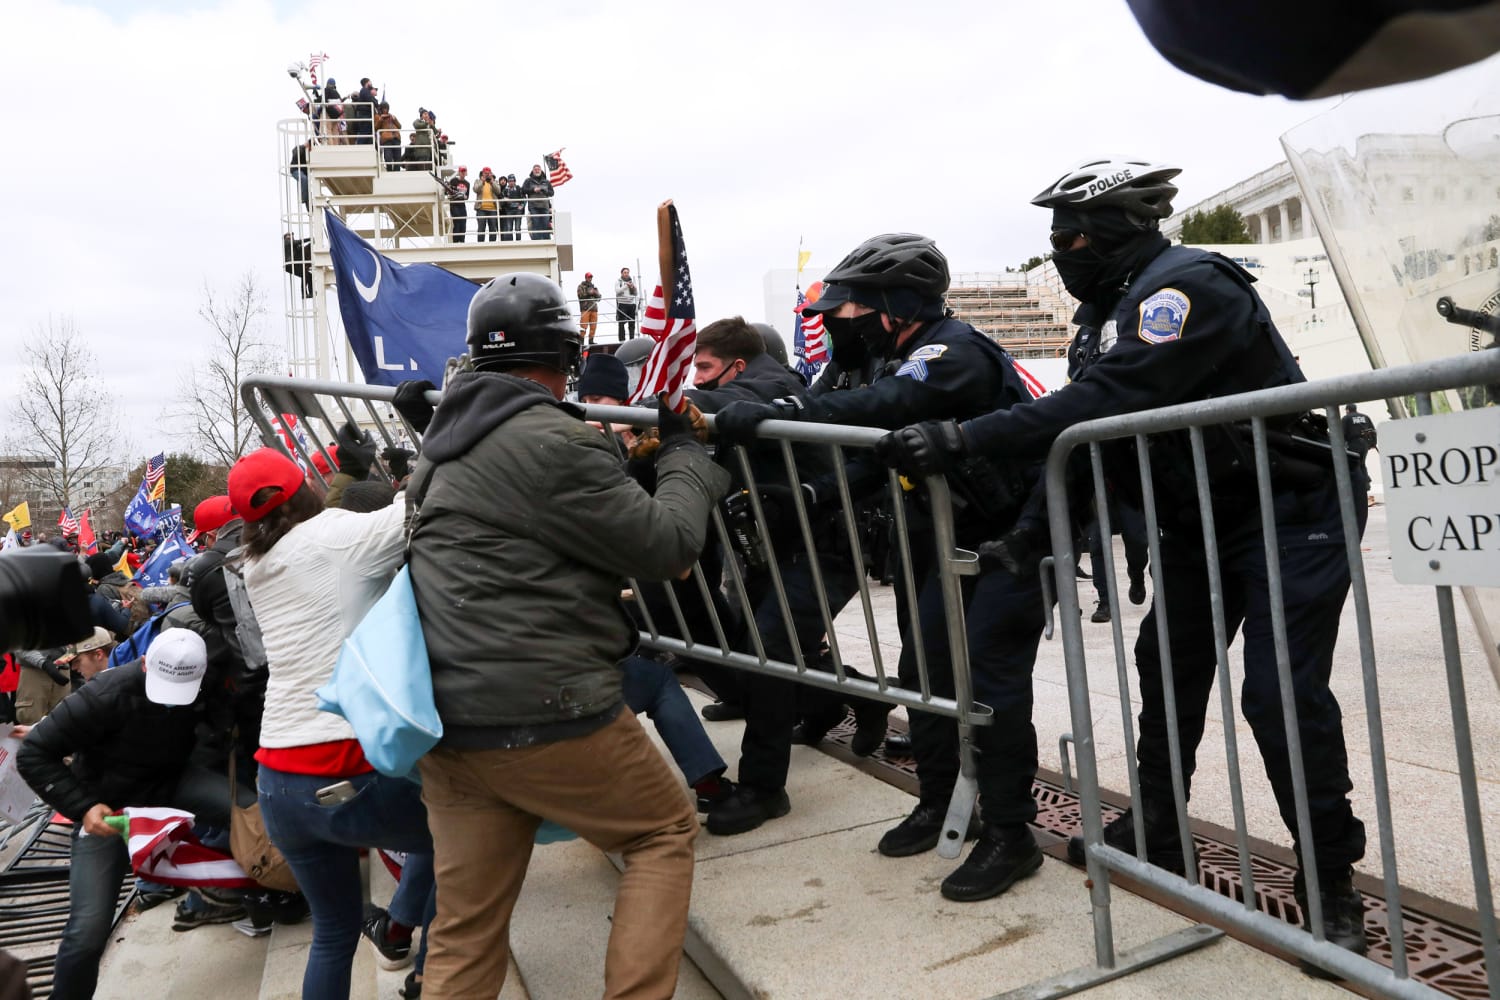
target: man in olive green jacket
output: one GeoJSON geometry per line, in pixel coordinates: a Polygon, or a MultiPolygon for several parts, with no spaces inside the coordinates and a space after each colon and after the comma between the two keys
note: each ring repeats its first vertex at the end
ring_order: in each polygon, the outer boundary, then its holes
{"type": "Polygon", "coordinates": [[[414,520],[410,557],[412,579],[430,657],[436,703],[444,724],[444,739],[420,764],[435,849],[439,905],[422,990],[432,997],[491,995],[505,978],[509,920],[539,823],[546,818],[625,858],[606,959],[605,996],[670,996],[674,990],[690,896],[696,817],[679,781],[622,701],[618,661],[634,648],[636,631],[619,600],[624,577],[663,580],[686,572],[702,550],[710,507],[727,488],[727,477],[708,457],[685,418],[664,409],[654,497],[626,477],[611,445],[560,399],[581,345],[561,289],[537,274],[500,275],[479,291],[470,309],[468,343],[476,371],[454,377],[432,417],[407,495],[414,520]]]}

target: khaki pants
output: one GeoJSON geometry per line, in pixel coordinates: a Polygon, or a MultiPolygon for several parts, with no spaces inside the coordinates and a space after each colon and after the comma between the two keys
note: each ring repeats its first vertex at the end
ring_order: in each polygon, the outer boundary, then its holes
{"type": "Polygon", "coordinates": [[[581,314],[581,331],[583,335],[585,343],[591,344],[593,343],[598,317],[598,313],[597,309],[584,310],[581,314]]]}
{"type": "Polygon", "coordinates": [[[571,829],[602,851],[622,853],[625,864],[616,899],[604,970],[604,998],[664,1000],[673,996],[686,928],[698,823],[682,786],[628,709],[615,722],[586,737],[516,749],[464,751],[437,748],[421,760],[422,792],[434,843],[438,907],[424,973],[423,994],[429,1000],[496,997],[504,981],[509,950],[508,924],[526,872],[541,817],[571,829]]]}
{"type": "Polygon", "coordinates": [[[59,685],[38,669],[22,666],[15,698],[17,724],[31,725],[40,721],[72,691],[70,685],[59,685]]]}

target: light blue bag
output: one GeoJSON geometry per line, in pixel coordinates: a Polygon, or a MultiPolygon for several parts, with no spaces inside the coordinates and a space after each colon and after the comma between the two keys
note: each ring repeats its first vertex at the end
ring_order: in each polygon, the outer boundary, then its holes
{"type": "Polygon", "coordinates": [[[382,596],[343,643],[331,680],[316,692],[319,709],[344,717],[351,725],[369,763],[383,775],[417,780],[416,763],[443,737],[443,727],[434,702],[430,665],[407,565],[402,567],[382,596]]]}

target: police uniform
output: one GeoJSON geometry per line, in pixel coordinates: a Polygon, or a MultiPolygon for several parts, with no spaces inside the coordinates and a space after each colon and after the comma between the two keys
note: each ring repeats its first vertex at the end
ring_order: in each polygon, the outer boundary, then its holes
{"type": "MultiPolygon", "coordinates": [[[[994,565],[983,564],[978,576],[964,578],[965,620],[975,700],[995,710],[991,724],[976,728],[982,818],[988,823],[1005,826],[1030,822],[1037,813],[1031,789],[1037,766],[1036,736],[1032,723],[1032,669],[1045,618],[1038,577],[1019,578],[994,565]]],[[[894,428],[926,419],[963,419],[1032,400],[1006,352],[968,324],[949,317],[923,326],[864,388],[817,395],[807,402],[806,418],[852,425],[894,428]]],[[[941,580],[937,574],[925,490],[919,488],[906,493],[918,614],[932,695],[945,698],[955,697],[941,580]]],[[[946,807],[959,773],[958,735],[955,720],[918,711],[911,713],[911,731],[922,805],[946,807]]],[[[948,477],[956,497],[958,544],[972,548],[1007,527],[1017,511],[1014,504],[979,510],[980,503],[994,500],[991,482],[973,491],[964,503],[961,471],[948,477]]],[[[898,587],[903,639],[899,670],[903,688],[918,689],[915,642],[911,638],[903,587],[898,587]]],[[[1019,485],[1008,491],[1017,502],[1025,493],[1019,485]]]]}
{"type": "MultiPolygon", "coordinates": [[[[1077,369],[1074,382],[1028,405],[970,420],[961,427],[970,453],[1041,457],[1061,431],[1080,421],[1304,381],[1252,284],[1254,279],[1224,257],[1185,247],[1168,247],[1139,269],[1112,305],[1085,305],[1074,318],[1081,325],[1071,353],[1077,369]]],[[[1346,797],[1351,790],[1340,708],[1328,685],[1339,618],[1350,583],[1333,475],[1326,449],[1320,465],[1289,435],[1277,435],[1272,482],[1289,653],[1319,870],[1336,871],[1362,858],[1366,836],[1346,797]]],[[[1229,639],[1243,626],[1245,675],[1241,710],[1253,729],[1284,821],[1296,840],[1297,830],[1289,760],[1278,687],[1266,566],[1248,429],[1204,429],[1229,639]]],[[[1210,598],[1187,432],[1152,437],[1151,464],[1161,538],[1162,594],[1167,612],[1185,778],[1191,777],[1216,667],[1210,598]]],[[[1142,694],[1138,756],[1143,795],[1171,802],[1170,767],[1154,603],[1134,647],[1142,694]]],[[[1134,468],[1133,443],[1106,444],[1107,463],[1120,472],[1134,468]]],[[[1119,474],[1115,485],[1138,498],[1139,476],[1119,474]]],[[[1351,465],[1356,493],[1365,487],[1363,472],[1351,465]]],[[[1367,513],[1357,506],[1361,534],[1367,513]]]]}

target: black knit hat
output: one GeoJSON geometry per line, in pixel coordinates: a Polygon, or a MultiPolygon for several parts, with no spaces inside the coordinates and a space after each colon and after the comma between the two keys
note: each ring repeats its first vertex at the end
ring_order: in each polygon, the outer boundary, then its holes
{"type": "Polygon", "coordinates": [[[580,399],[589,396],[604,396],[624,400],[629,392],[629,384],[624,364],[612,355],[600,352],[590,354],[583,368],[577,384],[577,391],[580,399]]]}

